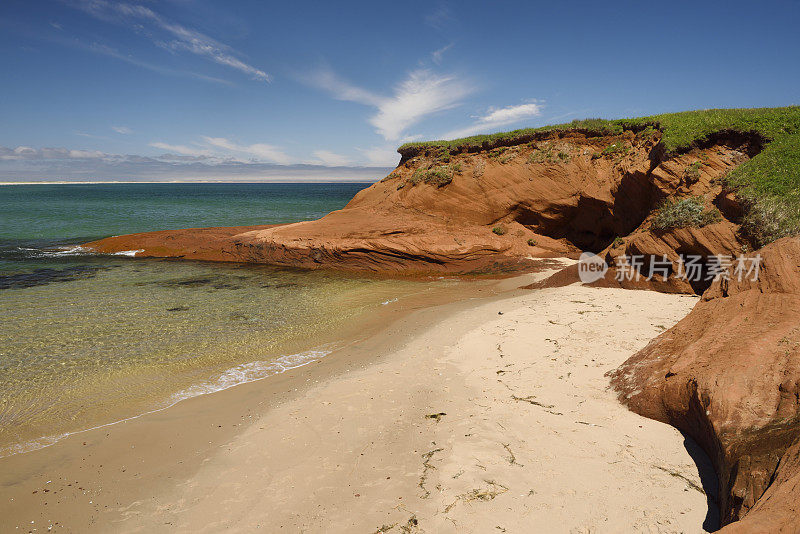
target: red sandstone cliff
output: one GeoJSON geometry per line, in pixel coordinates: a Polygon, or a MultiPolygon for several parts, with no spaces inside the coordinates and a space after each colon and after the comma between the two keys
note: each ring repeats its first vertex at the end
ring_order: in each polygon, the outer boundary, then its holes
{"type": "MultiPolygon", "coordinates": [[[[401,164],[389,176],[358,194],[345,208],[315,221],[269,227],[191,229],[113,237],[85,245],[103,253],[142,249],[141,256],[268,263],[309,268],[333,268],[401,274],[503,272],[526,269],[535,258],[578,254],[582,249],[597,252],[612,266],[621,254],[664,255],[674,263],[680,255],[738,254],[748,248],[736,222],[742,211],[734,196],[723,188],[721,176],[759,150],[744,139],[717,139],[718,144],[667,157],[660,148],[658,133],[627,133],[616,137],[589,137],[581,132],[543,134],[529,143],[506,147],[486,147],[475,152],[445,153],[435,149],[404,154],[401,164]],[[720,210],[724,218],[701,228],[653,229],[654,208],[666,197],[701,196],[720,210]]],[[[764,263],[759,282],[693,283],[673,278],[616,282],[611,275],[598,284],[705,295],[688,317],[651,343],[612,374],[612,383],[631,410],[673,425],[695,438],[712,457],[720,483],[720,505],[726,532],[800,532],[795,494],[800,487],[800,322],[800,238],[784,239],[760,250],[764,263]]],[[[556,285],[578,281],[575,267],[555,276],[545,284],[556,285]]]]}
{"type": "Polygon", "coordinates": [[[726,528],[725,532],[800,532],[800,517],[796,490],[800,488],[800,306],[800,238],[786,238],[759,250],[762,260],[759,281],[721,280],[713,284],[690,314],[674,327],[660,336],[611,374],[612,384],[620,393],[620,399],[637,413],[669,423],[696,439],[711,456],[720,482],[720,508],[724,524],[742,519],[726,528]]]}
{"type": "Polygon", "coordinates": [[[404,155],[404,161],[389,176],[356,195],[344,209],[333,212],[318,220],[265,228],[197,229],[117,236],[85,245],[103,253],[142,249],[140,256],[269,263],[307,268],[331,268],[405,274],[504,272],[526,269],[533,258],[574,255],[583,250],[607,250],[616,237],[632,235],[626,248],[638,252],[690,250],[717,253],[738,248],[734,224],[726,222],[697,231],[686,230],[658,236],[647,230],[647,218],[659,200],[672,195],[704,194],[710,203],[725,200],[718,178],[745,158],[748,147],[720,145],[661,161],[657,132],[635,135],[632,131],[616,137],[589,137],[577,132],[561,132],[521,145],[454,154],[437,151],[404,155]],[[684,169],[702,157],[703,166],[697,177],[687,181],[684,169]]]}

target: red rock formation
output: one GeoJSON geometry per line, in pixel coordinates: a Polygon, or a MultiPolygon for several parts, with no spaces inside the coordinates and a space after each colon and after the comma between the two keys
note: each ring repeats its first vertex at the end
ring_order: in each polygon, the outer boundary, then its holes
{"type": "Polygon", "coordinates": [[[136,255],[143,257],[151,257],[174,258],[209,261],[243,261],[234,247],[234,236],[243,232],[270,229],[275,225],[264,225],[260,226],[200,228],[158,231],[116,236],[83,245],[83,247],[102,253],[116,253],[128,251],[142,251],[136,255]]]}
{"type": "Polygon", "coordinates": [[[725,532],[800,532],[796,489],[800,488],[800,315],[800,238],[786,238],[757,251],[763,260],[758,281],[732,279],[715,282],[690,314],[674,327],[660,336],[611,374],[612,385],[619,391],[621,400],[635,412],[673,425],[698,441],[712,458],[719,480],[721,513],[724,524],[742,520],[726,528],[725,532]]]}
{"type": "Polygon", "coordinates": [[[126,250],[142,250],[141,256],[269,263],[307,268],[332,268],[405,274],[454,273],[498,273],[528,269],[534,258],[574,255],[585,249],[598,251],[608,247],[615,237],[638,232],[629,246],[647,252],[689,247],[715,251],[738,247],[732,225],[673,233],[673,237],[655,236],[640,228],[658,201],[670,194],[705,194],[713,201],[723,189],[713,181],[746,157],[734,148],[718,147],[699,150],[658,163],[658,134],[637,136],[629,131],[620,137],[587,137],[580,133],[558,134],[526,144],[467,154],[423,153],[408,157],[386,178],[356,195],[346,207],[317,220],[267,228],[207,229],[139,234],[105,239],[85,245],[100,252],[111,253],[126,250]],[[687,165],[701,158],[705,161],[699,176],[688,185],[684,176],[687,165]]]}

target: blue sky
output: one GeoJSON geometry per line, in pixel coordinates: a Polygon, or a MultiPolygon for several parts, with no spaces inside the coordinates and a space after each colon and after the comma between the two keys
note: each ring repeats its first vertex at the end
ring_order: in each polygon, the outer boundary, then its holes
{"type": "Polygon", "coordinates": [[[398,162],[397,146],[409,140],[455,137],[592,117],[614,118],[702,108],[781,106],[800,103],[800,2],[454,2],[293,2],[184,0],[125,2],[105,0],[4,0],[0,6],[0,126],[0,181],[41,180],[102,180],[364,178],[378,178],[398,162]]]}

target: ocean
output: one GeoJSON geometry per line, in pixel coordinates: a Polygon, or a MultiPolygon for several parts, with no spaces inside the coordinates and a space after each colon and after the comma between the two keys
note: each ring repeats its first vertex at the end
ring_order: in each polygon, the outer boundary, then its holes
{"type": "Polygon", "coordinates": [[[284,223],[318,218],[345,205],[366,183],[328,184],[85,184],[0,186],[0,407],[0,457],[46,446],[67,435],[170,406],[183,399],[265,377],[320,359],[349,339],[380,312],[411,296],[455,285],[455,280],[412,281],[330,272],[293,270],[262,265],[181,261],[84,254],[75,245],[107,236],[163,229],[284,223]]]}

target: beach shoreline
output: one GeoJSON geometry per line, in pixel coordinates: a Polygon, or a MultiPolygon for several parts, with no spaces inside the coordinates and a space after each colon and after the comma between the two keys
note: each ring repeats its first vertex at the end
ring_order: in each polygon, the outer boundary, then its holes
{"type": "MultiPolygon", "coordinates": [[[[471,354],[476,346],[497,341],[497,332],[474,332],[499,321],[498,329],[507,329],[531,298],[546,306],[582,306],[568,301],[601,298],[597,306],[641,305],[661,314],[658,325],[632,327],[610,336],[627,351],[599,370],[611,370],[664,328],[687,314],[696,298],[620,290],[571,287],[536,291],[515,290],[545,273],[497,281],[493,295],[414,309],[376,333],[325,358],[272,377],[181,402],[171,408],[119,424],[74,435],[46,449],[0,459],[0,514],[21,529],[132,531],[189,530],[213,531],[224,526],[246,531],[267,521],[295,530],[321,528],[348,531],[389,527],[397,529],[415,517],[416,527],[445,531],[459,521],[492,520],[515,532],[510,516],[518,505],[531,512],[527,502],[498,497],[529,481],[524,474],[503,472],[507,467],[528,473],[520,464],[534,465],[524,438],[491,428],[481,441],[493,441],[500,463],[484,465],[485,471],[498,470],[494,479],[468,471],[450,481],[475,482],[476,488],[449,488],[442,482],[421,484],[420,479],[447,471],[440,463],[463,457],[466,435],[448,424],[465,425],[459,414],[483,388],[497,388],[506,372],[469,383],[481,361],[472,354],[465,363],[452,360],[455,346],[471,354]],[[484,511],[463,500],[474,489],[476,498],[484,511]],[[385,393],[385,387],[407,385],[408,391],[385,393]],[[326,489],[321,493],[306,486],[315,479],[326,489]],[[448,498],[461,503],[442,514],[448,498]],[[390,427],[396,437],[383,443],[390,427]],[[410,358],[410,352],[423,350],[424,356],[410,358]],[[380,495],[395,492],[391,503],[380,495]],[[275,501],[254,503],[273,494],[275,501]],[[430,376],[430,369],[438,369],[440,378],[430,376]],[[374,464],[364,473],[363,462],[374,464]]],[[[642,503],[670,524],[700,527],[707,512],[706,497],[697,491],[701,481],[677,430],[627,412],[608,391],[600,397],[644,431],[652,487],[636,490],[662,492],[678,501],[642,503]]],[[[523,391],[500,398],[490,394],[488,407],[515,413],[512,426],[520,423],[520,408],[541,409],[556,402],[535,400],[523,391]]],[[[604,428],[596,422],[571,422],[582,431],[604,428]]],[[[576,319],[595,311],[561,310],[576,319]]],[[[636,512],[614,520],[647,521],[636,512]]],[[[576,496],[562,495],[554,501],[576,502],[576,496]]],[[[613,483],[626,485],[626,472],[613,483]]],[[[557,438],[547,446],[562,448],[557,438]]],[[[525,338],[536,347],[542,341],[525,338]]],[[[527,412],[525,419],[541,415],[527,412]]],[[[522,382],[533,388],[529,377],[522,382]]]]}

